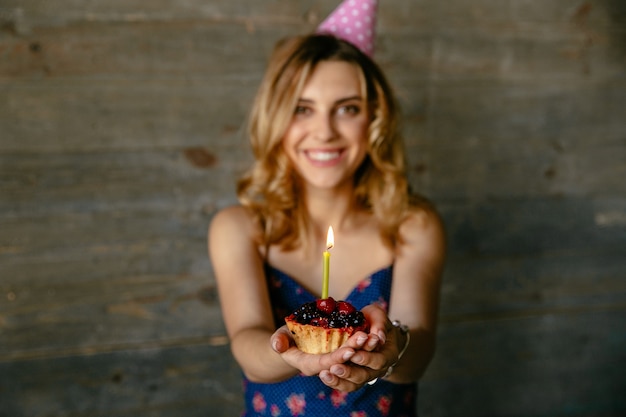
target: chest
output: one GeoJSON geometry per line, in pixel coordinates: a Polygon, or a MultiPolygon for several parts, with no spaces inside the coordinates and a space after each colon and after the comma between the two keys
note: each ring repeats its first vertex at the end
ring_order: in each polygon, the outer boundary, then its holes
{"type": "MultiPolygon", "coordinates": [[[[378,271],[391,265],[394,259],[393,251],[384,244],[378,233],[367,232],[343,235],[335,234],[335,246],[330,250],[329,269],[329,295],[338,299],[343,299],[365,278],[378,271]]],[[[291,251],[282,251],[278,248],[271,248],[267,259],[271,265],[289,275],[298,283],[312,293],[319,297],[322,291],[323,263],[323,253],[326,246],[320,243],[319,247],[312,247],[307,250],[301,248],[291,251]]]]}

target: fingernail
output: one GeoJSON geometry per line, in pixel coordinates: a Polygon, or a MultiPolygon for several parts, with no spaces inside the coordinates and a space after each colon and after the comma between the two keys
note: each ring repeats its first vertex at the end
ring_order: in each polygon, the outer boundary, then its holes
{"type": "Polygon", "coordinates": [[[324,381],[329,383],[331,382],[333,378],[331,374],[327,371],[322,371],[324,372],[320,373],[320,378],[324,381]]]}
{"type": "Polygon", "coordinates": [[[350,351],[345,352],[342,357],[344,361],[346,361],[353,357],[353,356],[355,353],[355,352],[350,350],[350,351]]]}
{"type": "Polygon", "coordinates": [[[386,341],[386,336],[385,332],[381,331],[379,331],[378,334],[378,336],[381,342],[381,344],[384,344],[386,341]]]}
{"type": "Polygon", "coordinates": [[[275,352],[278,352],[278,341],[276,340],[275,339],[272,343],[272,347],[275,352]]]}
{"type": "Polygon", "coordinates": [[[380,339],[379,337],[373,337],[369,339],[368,344],[367,346],[372,349],[376,347],[377,346],[380,339]]]}
{"type": "Polygon", "coordinates": [[[343,377],[345,374],[345,369],[342,367],[337,367],[331,372],[335,375],[339,377],[343,377]]]}
{"type": "Polygon", "coordinates": [[[361,346],[368,340],[368,337],[366,336],[361,336],[357,338],[357,343],[360,347],[361,346]]]}

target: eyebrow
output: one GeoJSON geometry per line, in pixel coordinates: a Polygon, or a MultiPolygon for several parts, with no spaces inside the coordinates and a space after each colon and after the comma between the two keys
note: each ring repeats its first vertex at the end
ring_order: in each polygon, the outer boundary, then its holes
{"type": "MultiPolygon", "coordinates": [[[[361,101],[364,99],[359,95],[354,95],[356,96],[351,96],[343,98],[340,99],[334,102],[334,105],[342,104],[343,103],[352,101],[356,100],[361,101]]],[[[314,103],[315,101],[311,99],[303,98],[299,98],[298,101],[300,104],[301,102],[308,103],[314,103]]]]}

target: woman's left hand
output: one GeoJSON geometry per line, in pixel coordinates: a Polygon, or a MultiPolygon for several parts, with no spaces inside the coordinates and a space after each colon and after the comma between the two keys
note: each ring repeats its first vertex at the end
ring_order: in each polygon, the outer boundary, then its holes
{"type": "Polygon", "coordinates": [[[369,340],[347,362],[333,365],[327,370],[321,371],[319,375],[322,382],[332,388],[342,391],[354,391],[362,387],[367,383],[386,374],[388,368],[398,360],[398,350],[393,327],[384,310],[376,305],[370,305],[361,310],[370,324],[369,340]]]}

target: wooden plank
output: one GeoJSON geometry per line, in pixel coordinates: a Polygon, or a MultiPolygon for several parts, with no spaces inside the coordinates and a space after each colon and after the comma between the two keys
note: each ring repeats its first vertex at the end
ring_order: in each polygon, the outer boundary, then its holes
{"type": "MultiPolygon", "coordinates": [[[[0,302],[0,358],[4,359],[112,349],[118,345],[153,343],[223,336],[224,332],[206,248],[206,230],[213,211],[228,200],[234,186],[230,169],[238,163],[226,164],[228,168],[205,148],[187,148],[175,151],[70,153],[59,154],[3,154],[0,172],[2,195],[12,197],[0,200],[0,222],[3,232],[0,236],[0,293],[4,301],[0,302]]],[[[227,158],[238,159],[235,153],[229,152],[227,158]]]]}
{"type": "MultiPolygon", "coordinates": [[[[215,141],[202,146],[193,146],[167,149],[49,153],[8,153],[0,155],[0,192],[11,197],[0,199],[0,207],[3,217],[8,220],[14,217],[27,216],[65,215],[69,213],[101,213],[112,217],[123,216],[125,211],[170,211],[167,219],[174,220],[182,216],[181,212],[210,213],[221,200],[232,199],[234,195],[235,177],[247,168],[250,158],[249,151],[230,141],[215,141]]],[[[77,217],[77,222],[88,221],[77,217]]]]}
{"type": "Polygon", "coordinates": [[[408,125],[413,133],[407,142],[412,180],[425,192],[439,199],[468,198],[477,201],[486,198],[553,195],[603,196],[624,193],[625,148],[626,126],[619,115],[626,87],[623,82],[613,81],[594,85],[560,86],[545,86],[523,83],[498,84],[477,82],[469,83],[460,81],[447,83],[431,89],[422,106],[413,105],[407,116],[413,124],[408,125]]]}
{"type": "MultiPolygon", "coordinates": [[[[388,0],[380,6],[380,27],[389,30],[397,29],[406,30],[410,28],[416,31],[424,29],[430,32],[443,32],[455,28],[459,28],[472,31],[498,28],[502,31],[526,31],[549,27],[565,27],[569,25],[587,25],[595,29],[613,25],[611,17],[612,8],[621,9],[623,14],[615,20],[624,19],[622,5],[609,5],[605,2],[591,1],[575,4],[566,0],[551,0],[540,5],[530,2],[491,0],[478,0],[470,2],[459,0],[452,0],[445,3],[433,3],[426,0],[416,0],[408,2],[401,0],[388,0]]],[[[613,14],[619,16],[618,12],[613,14]]]]}
{"type": "Polygon", "coordinates": [[[128,417],[142,415],[176,417],[213,416],[222,417],[238,415],[242,409],[240,374],[227,346],[200,345],[183,347],[153,348],[97,354],[11,362],[0,362],[0,392],[2,396],[0,415],[16,417],[72,415],[78,417],[128,417]]]}
{"type": "MultiPolygon", "coordinates": [[[[27,4],[19,0],[6,0],[3,4],[8,20],[17,20],[26,28],[53,23],[59,25],[78,20],[107,21],[138,21],[172,19],[185,19],[199,17],[206,19],[240,19],[281,21],[306,18],[315,23],[328,14],[338,3],[333,0],[323,0],[260,2],[245,0],[216,1],[208,3],[198,0],[179,2],[168,0],[155,0],[147,4],[141,0],[115,0],[102,3],[87,3],[74,0],[57,0],[54,4],[41,0],[31,0],[27,4]]],[[[532,3],[521,3],[516,1],[486,0],[475,0],[470,3],[460,0],[452,0],[444,4],[434,4],[427,0],[387,0],[380,8],[379,26],[384,30],[396,28],[401,29],[411,28],[415,30],[426,27],[431,31],[452,25],[475,28],[490,24],[514,23],[522,27],[526,24],[585,23],[593,27],[610,24],[617,17],[623,18],[623,6],[617,2],[591,1],[575,4],[568,0],[553,0],[538,7],[532,3]]]]}
{"type": "Polygon", "coordinates": [[[249,108],[249,99],[254,93],[254,88],[242,89],[243,81],[223,82],[222,86],[212,85],[199,87],[200,81],[190,83],[182,79],[165,81],[153,80],[146,83],[130,79],[102,83],[95,83],[91,80],[71,80],[40,84],[27,82],[1,86],[0,90],[6,99],[0,102],[0,111],[6,112],[0,122],[3,133],[0,143],[0,152],[83,151],[114,148],[121,149],[203,146],[221,141],[233,141],[245,121],[249,108]]]}
{"type": "Polygon", "coordinates": [[[337,4],[331,0],[299,2],[288,1],[268,2],[258,2],[246,0],[235,0],[206,2],[198,0],[179,2],[168,0],[157,0],[147,3],[141,0],[114,0],[102,3],[87,3],[74,0],[58,0],[53,3],[40,0],[32,0],[27,3],[19,0],[7,0],[2,3],[7,21],[13,22],[23,34],[37,27],[68,25],[76,21],[107,22],[142,22],[151,21],[201,19],[217,22],[229,21],[242,23],[267,24],[302,24],[304,15],[310,7],[317,9],[320,3],[327,13],[337,4]]]}
{"type": "Polygon", "coordinates": [[[589,77],[602,78],[619,76],[621,68],[619,62],[624,59],[613,55],[613,47],[608,41],[603,41],[591,48],[576,34],[555,32],[548,35],[539,34],[499,33],[486,31],[477,33],[444,33],[434,36],[430,33],[392,33],[381,39],[380,46],[382,50],[391,52],[381,54],[379,61],[389,74],[398,77],[414,76],[423,73],[422,78],[451,79],[488,79],[492,81],[495,76],[500,80],[514,79],[521,80],[551,80],[557,83],[568,81],[581,81],[589,77]],[[408,51],[393,47],[397,44],[411,45],[408,51]],[[542,35],[546,37],[541,40],[534,38],[542,35]],[[407,67],[415,70],[407,73],[407,67]]]}
{"type": "MultiPolygon", "coordinates": [[[[0,85],[0,90],[8,99],[0,105],[0,126],[6,135],[0,143],[0,151],[56,149],[54,144],[81,149],[95,147],[94,142],[116,146],[136,135],[156,146],[183,140],[198,142],[198,131],[211,137],[239,129],[243,122],[270,47],[286,28],[275,25],[252,31],[237,23],[206,23],[200,20],[186,21],[165,21],[156,19],[145,21],[102,22],[95,25],[90,22],[40,28],[25,37],[4,40],[5,59],[0,60],[0,75],[12,81],[0,85]],[[207,113],[226,123],[207,126],[207,113]],[[98,78],[98,87],[93,87],[92,77],[98,78]],[[27,80],[21,83],[13,82],[15,77],[27,80]]],[[[588,51],[581,51],[585,46],[579,35],[561,27],[554,36],[542,40],[515,29],[506,36],[478,32],[415,36],[413,32],[392,33],[382,40],[380,60],[394,78],[400,81],[401,94],[411,97],[410,91],[405,94],[402,82],[407,77],[418,77],[423,83],[430,79],[461,78],[465,83],[454,86],[466,89],[467,85],[476,85],[477,77],[492,85],[494,76],[504,80],[528,80],[520,89],[509,91],[506,83],[498,86],[504,97],[488,97],[495,107],[521,91],[557,92],[565,88],[575,96],[582,92],[572,90],[572,85],[590,79],[616,79],[622,67],[620,57],[612,55],[612,42],[598,42],[588,51]],[[419,45],[408,50],[393,48],[399,44],[419,45]]],[[[442,106],[437,88],[429,98],[437,108],[442,106]]],[[[482,109],[483,102],[467,106],[463,109],[482,109]]],[[[619,85],[614,97],[622,97],[624,87],[619,85]]],[[[497,111],[489,114],[495,121],[503,119],[497,111]]],[[[533,106],[536,111],[554,111],[544,106],[533,106]]],[[[616,99],[614,109],[621,109],[622,99],[616,99]]],[[[569,106],[561,106],[562,111],[565,115],[569,106]]],[[[606,33],[611,39],[619,34],[606,33]]],[[[506,126],[505,132],[517,131],[506,126]]]]}
{"type": "Polygon", "coordinates": [[[586,151],[595,146],[596,142],[623,145],[624,124],[618,114],[626,86],[622,79],[614,78],[603,80],[582,82],[573,84],[567,82],[561,83],[520,82],[449,81],[436,85],[430,98],[434,107],[427,116],[437,129],[432,134],[432,139],[436,141],[435,146],[444,147],[449,150],[454,148],[452,138],[459,137],[463,139],[457,146],[474,146],[478,144],[477,139],[486,138],[516,145],[521,140],[546,140],[546,135],[559,141],[553,147],[561,146],[564,150],[573,145],[574,149],[584,147],[586,151]],[[458,128],[469,130],[472,134],[459,135],[458,128]],[[489,125],[484,131],[478,130],[485,125],[489,125]],[[467,107],[468,100],[475,107],[467,107]],[[452,120],[455,124],[442,122],[452,120]],[[470,140],[475,137],[474,142],[465,142],[470,140]]]}
{"type": "MultiPolygon", "coordinates": [[[[278,7],[256,3],[252,5],[234,2],[219,2],[210,13],[205,3],[193,5],[185,3],[182,16],[176,14],[180,9],[172,5],[166,9],[156,6],[153,12],[132,2],[115,9],[116,5],[96,6],[106,10],[80,10],[82,5],[72,5],[67,24],[35,27],[25,37],[7,38],[0,45],[6,59],[0,61],[0,74],[7,76],[61,76],[65,75],[96,76],[100,74],[124,73],[148,76],[155,71],[168,74],[238,74],[246,70],[258,74],[275,40],[294,31],[294,26],[302,26],[301,10],[290,2],[278,7]],[[260,21],[277,19],[257,27],[251,15],[260,21]],[[163,10],[168,10],[169,19],[163,19],[163,10]]],[[[611,53],[621,38],[621,24],[613,25],[610,12],[596,5],[583,12],[584,22],[569,1],[554,2],[537,17],[537,9],[511,4],[505,9],[488,2],[455,2],[456,7],[437,8],[416,2],[393,4],[381,9],[381,34],[379,59],[383,66],[406,68],[406,60],[443,76],[481,76],[518,77],[524,75],[538,77],[586,76],[590,74],[617,73],[624,55],[614,57],[611,53]],[[427,25],[416,24],[415,20],[428,12],[427,25]],[[412,48],[395,48],[394,45],[412,45],[412,48]],[[423,43],[427,48],[415,48],[416,43],[423,43]],[[530,27],[524,26],[524,22],[535,22],[530,27]],[[499,16],[498,11],[505,11],[505,16],[499,16]],[[554,23],[562,20],[566,21],[558,26],[554,23]]],[[[36,8],[36,3],[32,10],[49,10],[48,19],[63,13],[63,5],[36,8]]],[[[19,15],[26,20],[30,9],[21,7],[19,15]]],[[[310,5],[310,10],[325,9],[329,6],[310,5]]],[[[301,31],[312,30],[310,25],[301,31]]]]}
{"type": "Polygon", "coordinates": [[[514,260],[521,256],[528,255],[567,256],[572,253],[585,252],[597,256],[603,252],[615,254],[626,245],[626,222],[623,217],[617,216],[614,223],[604,225],[601,220],[602,216],[613,211],[617,213],[626,213],[626,199],[620,198],[596,199],[555,198],[531,199],[512,199],[491,200],[473,205],[469,203],[461,204],[447,204],[442,200],[440,207],[450,231],[450,251],[455,254],[471,256],[475,259],[485,258],[508,257],[514,260]],[[593,246],[589,247],[589,242],[594,242],[593,246]]]}
{"type": "MultiPolygon", "coordinates": [[[[68,280],[61,274],[36,284],[2,283],[3,302],[0,307],[0,362],[32,358],[63,356],[151,346],[164,346],[180,344],[196,344],[203,341],[225,344],[226,338],[214,284],[208,281],[205,275],[188,276],[182,273],[174,276],[161,273],[149,276],[125,275],[99,280],[85,278],[83,282],[68,280]]],[[[101,265],[97,262],[91,262],[95,268],[101,265]]],[[[56,274],[63,272],[57,268],[56,274]]]]}
{"type": "Polygon", "coordinates": [[[457,323],[469,321],[527,318],[551,314],[558,315],[586,312],[626,312],[626,284],[621,277],[626,269],[624,246],[611,250],[606,248],[600,249],[595,253],[577,251],[570,253],[509,257],[505,256],[495,257],[463,256],[453,255],[447,265],[442,288],[441,321],[447,323],[457,323]]]}
{"type": "Polygon", "coordinates": [[[156,77],[170,79],[176,76],[185,78],[200,77],[204,79],[259,77],[273,43],[270,39],[277,39],[282,36],[279,30],[252,31],[240,24],[217,24],[199,20],[182,21],[111,23],[94,24],[89,22],[77,23],[68,26],[36,29],[26,37],[10,38],[0,44],[5,56],[0,62],[0,76],[23,79],[47,77],[112,78],[123,74],[129,77],[151,78],[156,77]]]}
{"type": "MultiPolygon", "coordinates": [[[[36,28],[25,36],[0,38],[0,48],[4,57],[0,62],[0,77],[30,78],[75,76],[100,78],[120,74],[145,77],[157,75],[191,77],[258,76],[276,40],[295,33],[293,25],[278,24],[251,26],[244,21],[218,21],[204,20],[197,18],[187,20],[162,20],[107,22],[78,21],[68,25],[36,28]]],[[[520,30],[513,22],[512,27],[483,25],[464,28],[444,22],[440,25],[451,29],[398,29],[396,24],[388,34],[381,30],[377,59],[390,73],[400,69],[421,68],[441,77],[549,78],[555,80],[565,77],[581,80],[591,75],[596,76],[618,75],[624,57],[613,53],[621,32],[610,27],[600,27],[591,35],[568,25],[555,27],[550,21],[532,30],[520,30]],[[410,45],[410,48],[398,48],[394,45],[410,45]]]]}
{"type": "Polygon", "coordinates": [[[430,416],[463,416],[470,408],[472,415],[525,416],[565,415],[586,416],[621,415],[626,409],[626,401],[622,395],[626,387],[626,378],[623,372],[626,360],[623,347],[626,342],[626,315],[622,311],[570,314],[546,314],[538,317],[443,324],[439,333],[437,354],[420,385],[420,412],[430,416]],[[455,401],[449,401],[451,395],[455,401]]]}

